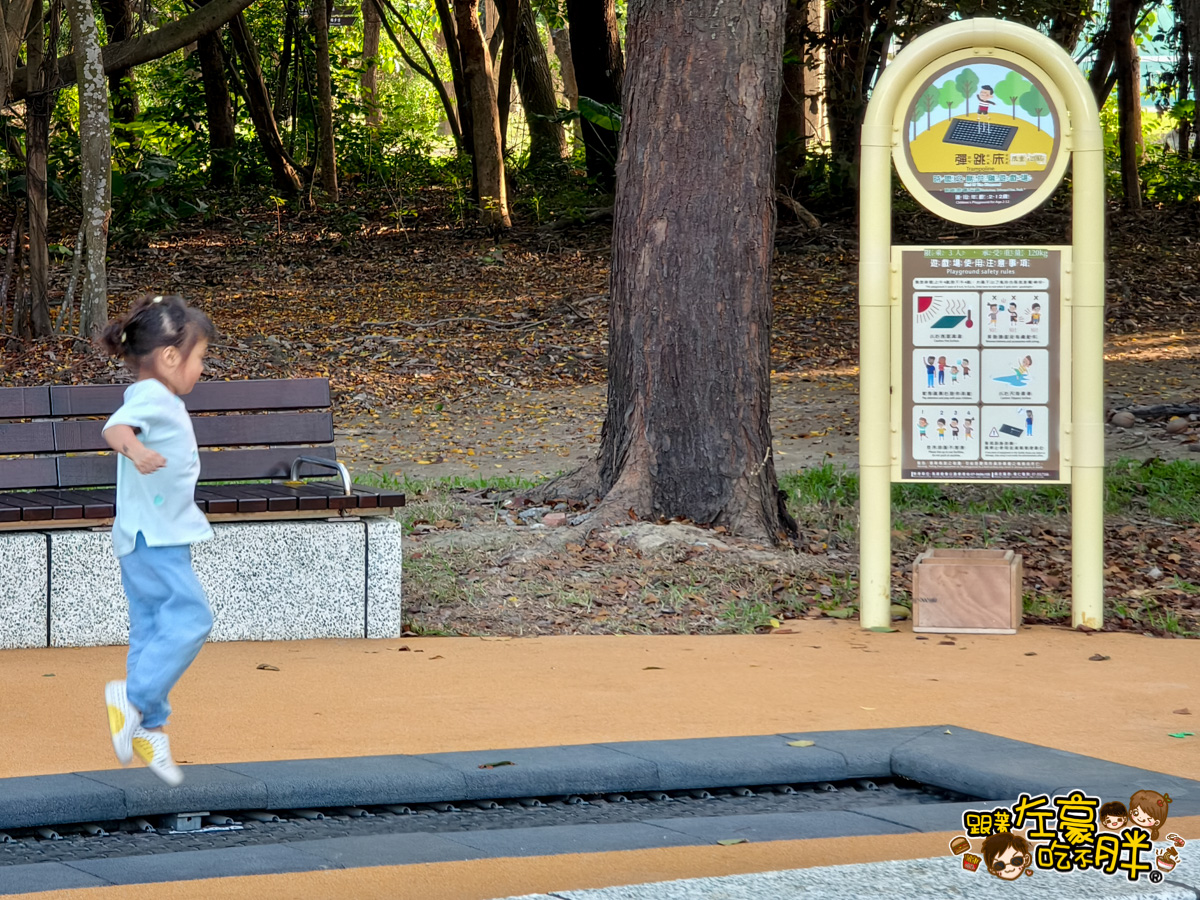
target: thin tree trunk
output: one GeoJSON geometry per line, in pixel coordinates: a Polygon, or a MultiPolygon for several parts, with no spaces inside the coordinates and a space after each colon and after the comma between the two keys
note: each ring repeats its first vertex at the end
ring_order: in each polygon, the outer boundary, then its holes
{"type": "Polygon", "coordinates": [[[1123,191],[1126,204],[1131,210],[1140,210],[1142,206],[1139,170],[1143,147],[1141,113],[1141,89],[1140,64],[1133,29],[1140,10],[1141,0],[1112,0],[1110,11],[1115,50],[1115,60],[1117,79],[1119,123],[1119,143],[1123,191]]]}
{"type": "Polygon", "coordinates": [[[449,5],[450,0],[435,0],[435,5],[441,26],[451,73],[462,140],[462,151],[474,159],[474,131],[471,115],[471,107],[468,81],[464,72],[464,66],[455,15],[449,5]]]}
{"type": "Polygon", "coordinates": [[[569,154],[565,132],[560,124],[552,120],[557,112],[557,101],[547,53],[538,32],[537,21],[529,0],[506,0],[509,4],[517,6],[517,19],[513,58],[515,76],[530,135],[529,162],[533,165],[558,162],[569,154]]]}
{"type": "Polygon", "coordinates": [[[231,187],[234,182],[234,160],[236,149],[236,137],[235,124],[226,74],[225,56],[222,47],[219,29],[212,34],[201,37],[198,41],[198,50],[205,93],[205,99],[210,148],[209,182],[213,187],[224,188],[231,187]]]}
{"type": "Polygon", "coordinates": [[[809,0],[788,0],[783,63],[782,85],[776,141],[776,185],[779,190],[790,196],[798,173],[805,163],[807,129],[805,83],[805,41],[809,11],[809,0]]]}
{"type": "Polygon", "coordinates": [[[69,322],[81,264],[85,251],[85,222],[81,222],[81,226],[77,234],[71,266],[63,301],[55,320],[54,327],[55,332],[61,332],[64,324],[69,322]]]}
{"type": "MultiPolygon", "coordinates": [[[[1191,159],[1200,161],[1200,0],[1181,0],[1175,7],[1182,20],[1187,37],[1187,48],[1190,59],[1191,98],[1194,102],[1192,122],[1192,130],[1195,136],[1191,159]]],[[[1180,99],[1187,99],[1186,86],[1181,91],[1180,99]]],[[[1186,152],[1182,145],[1181,151],[1186,152]]]]}
{"type": "Polygon", "coordinates": [[[18,205],[6,251],[5,267],[3,277],[0,281],[0,334],[4,331],[8,305],[9,289],[11,284],[18,243],[21,238],[21,226],[23,210],[18,205]]]}
{"type": "Polygon", "coordinates": [[[47,78],[53,70],[54,58],[46,66],[43,51],[45,44],[43,0],[36,0],[30,18],[26,45],[28,63],[27,67],[26,132],[26,187],[28,210],[29,246],[29,283],[30,299],[28,329],[35,338],[52,334],[49,306],[49,260],[47,238],[47,164],[51,110],[54,100],[47,78]]]}
{"type": "MultiPolygon", "coordinates": [[[[499,70],[497,76],[497,106],[502,149],[502,154],[507,152],[508,121],[510,117],[517,24],[518,0],[501,0],[500,4],[495,6],[497,19],[495,34],[502,39],[502,48],[499,58],[499,70]]],[[[496,59],[495,51],[489,47],[490,59],[496,59]]]]}
{"type": "MultiPolygon", "coordinates": [[[[576,79],[570,40],[569,28],[565,27],[551,30],[551,36],[554,47],[554,51],[559,60],[561,74],[563,81],[563,89],[568,108],[572,110],[578,110],[579,100],[579,91],[576,79]]],[[[572,124],[574,136],[577,141],[583,141],[582,125],[579,119],[575,119],[572,124]]]]}
{"type": "Polygon", "coordinates": [[[775,222],[773,172],[786,0],[693,0],[686,4],[630,0],[624,134],[618,168],[612,258],[608,405],[597,468],[599,489],[606,495],[596,517],[685,518],[772,543],[796,531],[781,502],[773,461],[769,418],[770,396],[771,264],[775,222]]]}
{"type": "Polygon", "coordinates": [[[382,25],[393,44],[409,66],[429,82],[438,94],[448,121],[458,151],[462,153],[463,139],[457,110],[445,87],[445,83],[440,77],[435,62],[418,34],[411,26],[406,19],[389,0],[371,0],[382,5],[377,7],[382,25]],[[396,17],[404,30],[415,43],[426,64],[420,64],[408,52],[400,39],[394,32],[384,11],[383,6],[396,17]]]}
{"type": "Polygon", "coordinates": [[[318,105],[317,116],[319,135],[319,164],[322,186],[330,199],[336,202],[339,196],[336,161],[335,136],[333,126],[333,103],[331,81],[331,65],[330,61],[328,8],[324,0],[314,0],[312,18],[315,32],[318,105]]]}
{"type": "Polygon", "coordinates": [[[478,197],[481,223],[494,229],[511,227],[511,222],[508,209],[496,92],[489,58],[473,3],[469,0],[455,0],[457,35],[462,54],[464,74],[470,93],[476,193],[478,197]]]}
{"type": "Polygon", "coordinates": [[[0,48],[0,103],[13,91],[13,100],[20,99],[16,92],[21,91],[22,97],[26,82],[24,73],[15,67],[19,49],[26,36],[28,22],[35,0],[9,0],[1,6],[4,46],[0,48]]]}
{"type": "MultiPolygon", "coordinates": [[[[120,68],[109,73],[109,87],[114,121],[124,124],[129,124],[135,121],[139,111],[138,97],[132,68],[120,68]]],[[[100,0],[99,4],[107,33],[106,45],[116,44],[130,39],[134,35],[133,12],[130,0],[100,0]]],[[[137,135],[133,132],[129,136],[131,143],[137,144],[137,135]]]]}
{"type": "Polygon", "coordinates": [[[363,0],[362,5],[363,27],[363,58],[364,68],[360,81],[363,103],[367,110],[367,125],[376,129],[381,123],[381,111],[378,101],[378,62],[380,43],[381,18],[375,0],[363,0]]]}
{"type": "Polygon", "coordinates": [[[258,60],[257,52],[243,16],[239,13],[230,23],[230,31],[235,50],[243,67],[248,104],[255,129],[273,174],[276,186],[291,193],[299,193],[302,188],[302,181],[295,165],[282,143],[275,118],[270,105],[269,95],[258,60]]]}
{"type": "Polygon", "coordinates": [[[1061,8],[1055,15],[1050,25],[1049,36],[1069,54],[1074,54],[1077,48],[1085,27],[1092,13],[1093,0],[1084,0],[1072,6],[1061,8]]]}
{"type": "Polygon", "coordinates": [[[293,63],[293,48],[299,46],[296,37],[299,16],[295,0],[286,0],[286,7],[283,45],[278,68],[274,102],[273,106],[277,121],[284,121],[291,118],[290,91],[290,80],[293,63]]]}
{"type": "Polygon", "coordinates": [[[1095,39],[1097,49],[1096,58],[1089,76],[1089,83],[1099,108],[1102,110],[1115,83],[1115,77],[1112,73],[1116,50],[1111,23],[1095,39]]]}
{"type": "Polygon", "coordinates": [[[82,173],[82,203],[86,229],[86,264],[84,286],[80,310],[80,336],[93,338],[106,323],[108,314],[106,266],[107,241],[111,209],[111,128],[108,93],[96,24],[89,0],[66,0],[76,58],[79,100],[82,173]]]}
{"type": "MultiPolygon", "coordinates": [[[[614,0],[566,0],[573,65],[579,95],[603,104],[620,105],[625,65],[620,46],[614,0]]],[[[615,168],[619,135],[585,120],[581,122],[588,175],[607,191],[614,190],[615,168]]]]}

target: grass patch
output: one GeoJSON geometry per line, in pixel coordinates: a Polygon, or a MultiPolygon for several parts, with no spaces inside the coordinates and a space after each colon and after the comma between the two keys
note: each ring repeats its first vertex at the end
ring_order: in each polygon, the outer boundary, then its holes
{"type": "Polygon", "coordinates": [[[1200,464],[1183,460],[1165,461],[1152,459],[1144,462],[1122,460],[1109,467],[1106,473],[1106,510],[1110,513],[1133,509],[1147,512],[1156,517],[1176,521],[1194,522],[1200,520],[1200,464]]]}
{"type": "Polygon", "coordinates": [[[482,476],[446,476],[439,478],[418,478],[406,474],[398,476],[375,472],[368,472],[354,478],[355,482],[367,486],[399,491],[414,495],[439,492],[492,490],[497,492],[531,490],[550,479],[533,480],[520,475],[482,476]]]}

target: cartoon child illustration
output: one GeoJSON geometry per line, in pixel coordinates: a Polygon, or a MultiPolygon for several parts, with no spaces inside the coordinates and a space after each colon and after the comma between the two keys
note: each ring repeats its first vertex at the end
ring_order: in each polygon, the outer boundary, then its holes
{"type": "Polygon", "coordinates": [[[996,832],[986,838],[981,851],[988,871],[1003,880],[1011,881],[1017,879],[1034,860],[1029,843],[1023,836],[1012,832],[996,832]]]}
{"type": "Polygon", "coordinates": [[[971,439],[973,435],[974,418],[966,418],[963,423],[965,436],[967,439],[971,439]]]}
{"type": "Polygon", "coordinates": [[[1132,795],[1129,804],[1129,819],[1132,824],[1148,829],[1152,841],[1159,841],[1159,832],[1167,817],[1169,805],[1172,801],[1170,796],[1149,790],[1139,790],[1132,795]]]}
{"type": "Polygon", "coordinates": [[[961,368],[964,381],[969,380],[970,374],[970,364],[968,358],[963,358],[961,361],[961,368]]]}
{"type": "Polygon", "coordinates": [[[1103,828],[1110,831],[1119,831],[1125,826],[1128,820],[1128,813],[1124,804],[1119,801],[1111,801],[1102,805],[1099,811],[1100,822],[1103,828]]]}
{"type": "Polygon", "coordinates": [[[1023,359],[1014,369],[1015,373],[1023,378],[1028,372],[1033,363],[1032,357],[1027,355],[1023,359]]]}
{"type": "Polygon", "coordinates": [[[990,133],[990,107],[997,104],[993,97],[993,89],[991,85],[982,85],[976,99],[980,105],[978,108],[979,116],[977,123],[977,132],[982,133],[990,133]]]}
{"type": "Polygon", "coordinates": [[[937,381],[938,385],[945,385],[945,370],[947,361],[945,356],[938,357],[937,366],[937,381]]]}
{"type": "Polygon", "coordinates": [[[957,417],[953,417],[950,421],[950,427],[952,439],[957,440],[959,436],[960,425],[957,417]]]}
{"type": "Polygon", "coordinates": [[[997,303],[987,303],[988,309],[989,327],[994,329],[997,325],[997,322],[999,307],[997,303]]]}
{"type": "Polygon", "coordinates": [[[958,381],[959,367],[956,365],[951,365],[951,383],[957,383],[958,381]]]}
{"type": "Polygon", "coordinates": [[[1026,436],[1033,436],[1033,409],[1027,409],[1026,412],[1025,424],[1026,428],[1026,436]]]}
{"type": "Polygon", "coordinates": [[[1016,325],[1019,321],[1019,312],[1016,305],[1012,304],[1009,309],[1010,311],[1010,325],[1016,325]]]}
{"type": "Polygon", "coordinates": [[[929,356],[926,361],[927,387],[932,388],[935,386],[935,357],[929,356]]]}
{"type": "Polygon", "coordinates": [[[919,436],[921,440],[925,440],[927,437],[928,420],[924,417],[920,417],[918,421],[918,426],[919,436]]]}
{"type": "Polygon", "coordinates": [[[937,429],[939,440],[944,440],[946,429],[946,420],[940,417],[937,421],[937,429]]]}
{"type": "Polygon", "coordinates": [[[1032,304],[1030,318],[1026,324],[1037,326],[1040,324],[1041,312],[1041,304],[1036,302],[1032,304]]]}

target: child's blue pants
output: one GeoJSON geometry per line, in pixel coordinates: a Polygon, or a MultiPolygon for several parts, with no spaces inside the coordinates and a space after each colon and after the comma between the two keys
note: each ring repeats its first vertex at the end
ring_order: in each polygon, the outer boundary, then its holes
{"type": "Polygon", "coordinates": [[[127,664],[127,695],[131,704],[142,713],[142,727],[155,728],[165,725],[171,711],[167,695],[195,658],[211,630],[213,621],[210,605],[192,568],[190,544],[149,548],[139,532],[133,552],[120,558],[123,585],[129,602],[130,636],[127,664]]]}

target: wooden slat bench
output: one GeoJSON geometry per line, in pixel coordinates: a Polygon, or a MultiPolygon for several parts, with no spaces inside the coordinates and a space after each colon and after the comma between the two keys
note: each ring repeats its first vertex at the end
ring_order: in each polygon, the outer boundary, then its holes
{"type": "MultiPolygon", "coordinates": [[[[197,488],[196,503],[214,521],[238,521],[255,518],[307,518],[341,514],[355,515],[385,513],[405,503],[403,493],[352,486],[347,470],[336,462],[328,380],[313,379],[200,382],[185,399],[201,450],[201,485],[197,488]],[[341,476],[341,482],[294,483],[297,478],[341,476]],[[275,484],[208,484],[271,479],[275,484]]],[[[115,512],[116,455],[109,450],[100,431],[105,419],[121,405],[126,385],[84,385],[0,389],[0,529],[16,530],[37,528],[110,524],[115,512]]]]}
{"type": "MultiPolygon", "coordinates": [[[[214,525],[216,537],[193,548],[196,568],[217,612],[213,640],[331,637],[394,637],[400,635],[401,526],[390,515],[406,501],[402,492],[356,486],[336,458],[328,379],[201,381],[185,399],[200,447],[201,475],[194,500],[214,525]]],[[[0,573],[0,648],[123,643],[129,625],[109,531],[115,514],[116,455],[108,449],[100,432],[105,420],[121,405],[126,384],[0,388],[0,573]]]]}

